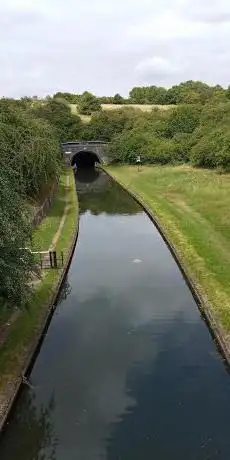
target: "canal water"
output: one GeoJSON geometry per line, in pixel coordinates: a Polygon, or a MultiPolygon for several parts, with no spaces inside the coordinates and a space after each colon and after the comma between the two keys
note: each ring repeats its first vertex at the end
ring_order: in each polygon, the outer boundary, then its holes
{"type": "Polygon", "coordinates": [[[158,232],[147,216],[135,201],[103,172],[93,172],[86,176],[79,171],[76,180],[81,209],[79,238],[69,271],[60,296],[56,311],[30,377],[31,388],[24,388],[0,444],[0,460],[228,460],[230,456],[230,377],[179,269],[158,232]]]}

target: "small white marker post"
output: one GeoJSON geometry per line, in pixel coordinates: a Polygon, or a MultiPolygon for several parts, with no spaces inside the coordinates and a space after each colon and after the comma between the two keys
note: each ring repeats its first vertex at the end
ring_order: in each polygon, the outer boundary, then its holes
{"type": "Polygon", "coordinates": [[[65,151],[65,158],[68,158],[68,162],[70,165],[70,161],[71,153],[73,152],[69,151],[65,151]]]}
{"type": "Polygon", "coordinates": [[[139,154],[136,159],[136,163],[138,166],[138,173],[140,170],[141,162],[141,158],[139,154]]]}

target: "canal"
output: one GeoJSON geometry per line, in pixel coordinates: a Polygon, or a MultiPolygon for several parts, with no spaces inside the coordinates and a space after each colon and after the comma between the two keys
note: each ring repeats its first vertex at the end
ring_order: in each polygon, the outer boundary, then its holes
{"type": "Polygon", "coordinates": [[[0,443],[0,460],[226,460],[230,458],[230,377],[192,296],[172,256],[155,227],[137,203],[103,172],[92,171],[87,175],[78,171],[76,181],[80,205],[80,229],[78,241],[69,271],[59,297],[58,304],[47,334],[30,376],[31,387],[24,387],[0,443]]]}

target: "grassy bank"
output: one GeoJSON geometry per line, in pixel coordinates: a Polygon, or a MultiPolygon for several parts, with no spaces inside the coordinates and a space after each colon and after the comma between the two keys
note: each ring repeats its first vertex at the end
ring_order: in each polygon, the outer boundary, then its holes
{"type": "Polygon", "coordinates": [[[219,324],[223,326],[225,331],[229,333],[230,329],[230,284],[229,280],[230,264],[230,208],[229,204],[230,190],[230,175],[221,175],[213,171],[194,169],[188,166],[172,167],[143,167],[139,173],[136,167],[109,167],[108,171],[122,183],[142,199],[158,219],[170,241],[174,244],[189,274],[195,281],[203,298],[208,300],[213,313],[219,324]]]}
{"type": "MultiPolygon", "coordinates": [[[[1,405],[8,396],[8,392],[16,379],[19,377],[29,350],[39,330],[48,306],[48,301],[53,292],[63,270],[48,270],[42,275],[42,280],[36,283],[29,310],[22,310],[11,326],[6,339],[0,349],[0,415],[1,413],[1,405]]],[[[57,251],[63,251],[66,258],[67,256],[75,234],[76,230],[78,211],[78,205],[73,172],[70,170],[70,176],[69,185],[66,187],[66,180],[68,172],[65,170],[61,176],[57,193],[47,216],[33,233],[33,237],[32,246],[33,250],[47,250],[51,244],[55,235],[58,231],[63,214],[65,211],[65,220],[58,240],[56,246],[57,251]]]]}

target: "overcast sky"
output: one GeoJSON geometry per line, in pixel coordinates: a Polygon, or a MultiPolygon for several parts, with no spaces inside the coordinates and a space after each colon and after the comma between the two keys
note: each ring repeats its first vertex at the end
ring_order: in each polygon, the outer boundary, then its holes
{"type": "Polygon", "coordinates": [[[112,95],[117,92],[126,95],[133,86],[151,84],[167,86],[189,79],[199,79],[209,83],[230,84],[230,0],[7,0],[0,0],[0,95],[10,96],[39,95],[51,94],[57,91],[67,91],[79,93],[87,89],[99,95],[112,95]]]}

